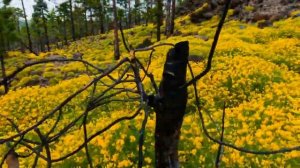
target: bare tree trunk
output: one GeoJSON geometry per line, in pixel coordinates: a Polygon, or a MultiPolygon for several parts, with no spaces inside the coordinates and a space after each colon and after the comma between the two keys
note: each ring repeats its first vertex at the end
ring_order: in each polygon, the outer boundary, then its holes
{"type": "Polygon", "coordinates": [[[140,12],[139,14],[140,1],[139,0],[135,0],[135,10],[133,11],[135,11],[134,15],[136,15],[134,17],[135,21],[135,25],[139,25],[140,23],[140,12]]]}
{"type": "Polygon", "coordinates": [[[99,6],[99,15],[100,29],[100,33],[103,34],[104,32],[104,19],[103,14],[104,16],[103,11],[103,6],[100,1],[99,6]]]}
{"type": "Polygon", "coordinates": [[[171,0],[167,0],[166,7],[166,13],[165,28],[165,32],[164,32],[167,37],[169,35],[170,21],[170,12],[171,8],[170,10],[171,6],[171,0]]]}
{"type": "Polygon", "coordinates": [[[46,51],[45,50],[44,42],[41,35],[39,33],[38,40],[39,38],[40,50],[42,52],[46,51]]]}
{"type": "Polygon", "coordinates": [[[119,45],[118,32],[118,20],[117,15],[116,0],[113,0],[113,6],[114,22],[114,56],[115,60],[118,60],[120,57],[119,45]]]}
{"type": "Polygon", "coordinates": [[[156,35],[157,33],[157,41],[160,41],[160,29],[162,22],[161,24],[162,20],[162,16],[163,14],[162,9],[163,3],[162,5],[162,0],[157,0],[157,6],[156,17],[157,21],[156,25],[157,29],[156,35]]]}
{"type": "Polygon", "coordinates": [[[8,81],[7,83],[6,76],[6,72],[4,60],[4,52],[2,51],[0,51],[0,56],[1,68],[2,76],[4,84],[4,93],[7,94],[9,90],[8,81]]]}
{"type": "Polygon", "coordinates": [[[68,45],[67,34],[67,30],[66,21],[66,17],[64,14],[63,28],[64,41],[65,45],[68,45]]]}
{"type": "Polygon", "coordinates": [[[89,8],[90,16],[90,24],[91,26],[90,35],[93,35],[94,33],[94,28],[93,23],[94,25],[93,20],[93,12],[91,8],[89,8]]]}
{"type": "Polygon", "coordinates": [[[21,0],[23,11],[25,22],[27,34],[28,42],[28,46],[30,51],[32,51],[33,50],[32,45],[31,35],[30,32],[28,23],[25,9],[23,0],[21,0]]]}
{"type": "Polygon", "coordinates": [[[149,20],[149,15],[150,9],[149,4],[149,0],[146,0],[146,14],[145,23],[147,27],[149,20]]]}
{"type": "Polygon", "coordinates": [[[7,82],[6,76],[6,72],[4,59],[5,49],[5,41],[3,32],[0,29],[0,55],[1,71],[4,84],[4,92],[5,94],[8,93],[9,89],[8,80],[7,82]]]}
{"type": "Polygon", "coordinates": [[[175,21],[174,23],[175,18],[175,14],[176,10],[175,12],[176,8],[175,9],[176,5],[176,0],[172,0],[171,14],[171,18],[170,29],[169,28],[170,34],[173,34],[174,33],[175,21]]]}
{"type": "Polygon", "coordinates": [[[50,47],[48,34],[48,30],[47,26],[46,19],[43,12],[44,12],[42,9],[41,13],[42,12],[43,25],[44,29],[45,37],[47,48],[48,51],[50,51],[50,47]]]}
{"type": "Polygon", "coordinates": [[[10,150],[8,154],[6,159],[6,163],[8,167],[9,168],[19,168],[19,161],[17,153],[13,150],[10,150]]]}
{"type": "Polygon", "coordinates": [[[132,23],[131,18],[131,0],[128,0],[128,28],[131,28],[131,21],[132,23]]]}
{"type": "Polygon", "coordinates": [[[86,2],[86,0],[83,1],[84,9],[84,15],[85,29],[85,36],[88,36],[88,27],[87,14],[86,15],[87,10],[86,5],[87,7],[86,2]]]}
{"type": "Polygon", "coordinates": [[[153,105],[156,113],[155,143],[155,162],[157,168],[179,168],[178,149],[179,137],[187,102],[187,88],[178,88],[186,83],[186,73],[188,60],[189,50],[188,41],[176,43],[175,47],[168,52],[166,61],[164,66],[163,77],[159,87],[159,96],[157,100],[153,105]]]}
{"type": "Polygon", "coordinates": [[[73,9],[72,4],[72,0],[69,0],[70,10],[70,14],[71,24],[72,38],[74,42],[76,39],[75,32],[75,28],[73,14],[72,7],[73,9]]]}

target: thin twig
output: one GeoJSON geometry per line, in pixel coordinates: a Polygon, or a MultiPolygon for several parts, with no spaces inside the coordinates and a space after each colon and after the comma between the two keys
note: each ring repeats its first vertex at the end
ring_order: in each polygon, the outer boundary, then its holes
{"type": "Polygon", "coordinates": [[[87,133],[86,122],[88,114],[88,110],[86,110],[86,113],[85,111],[83,121],[84,137],[85,147],[86,155],[88,162],[90,166],[90,168],[94,168],[93,167],[92,159],[89,153],[88,146],[87,137],[87,133]]]}
{"type": "MultiPolygon", "coordinates": [[[[135,118],[140,112],[140,111],[142,108],[143,107],[139,107],[138,109],[132,116],[122,117],[114,121],[110,124],[104,128],[98,131],[89,137],[86,142],[87,143],[89,142],[97,136],[98,136],[105,132],[115,125],[122,121],[127,120],[131,120],[135,118]]],[[[52,162],[59,162],[64,160],[71,156],[72,156],[82,149],[84,147],[85,143],[84,143],[80,145],[77,149],[70,153],[62,157],[55,159],[52,160],[52,162]]]]}
{"type": "Polygon", "coordinates": [[[155,49],[156,47],[165,46],[170,46],[174,47],[174,44],[170,43],[162,43],[148,47],[139,49],[135,49],[134,52],[134,53],[137,52],[149,51],[155,49]]]}
{"type": "Polygon", "coordinates": [[[144,119],[142,123],[142,126],[140,130],[139,144],[139,148],[138,163],[138,168],[142,168],[144,159],[143,154],[143,147],[145,136],[145,130],[149,115],[149,108],[147,105],[144,109],[145,114],[144,115],[144,119]]]}
{"type": "MultiPolygon", "coordinates": [[[[47,159],[47,167],[50,168],[51,168],[51,163],[52,165],[51,159],[51,155],[49,145],[45,136],[40,132],[39,128],[35,128],[34,130],[38,135],[40,139],[42,144],[41,147],[41,149],[44,145],[46,151],[47,159]]],[[[40,149],[39,152],[37,155],[41,154],[40,153],[40,149]]]]}
{"type": "MultiPolygon", "coordinates": [[[[223,148],[221,144],[220,144],[218,148],[218,151],[215,163],[215,167],[218,168],[220,167],[221,156],[223,151],[223,148]]],[[[225,116],[226,104],[224,103],[222,118],[222,130],[220,140],[222,143],[224,138],[224,132],[225,128],[224,124],[225,126],[225,116]]]]}
{"type": "Polygon", "coordinates": [[[120,30],[123,43],[125,48],[127,52],[130,52],[130,49],[127,44],[125,38],[122,27],[122,24],[120,20],[119,25],[120,30]]]}
{"type": "Polygon", "coordinates": [[[104,72],[98,77],[97,77],[91,81],[85,86],[78,90],[67,98],[60,104],[54,108],[51,112],[47,114],[40,120],[35,124],[24,130],[19,133],[9,137],[8,138],[0,139],[0,144],[10,141],[17,137],[24,135],[28,132],[36,128],[40,125],[50,117],[56,113],[56,111],[57,111],[63,107],[75,97],[87,89],[96,82],[102,78],[106,76],[112,72],[124,63],[129,61],[129,59],[128,58],[124,58],[117,64],[111,68],[104,72]]]}

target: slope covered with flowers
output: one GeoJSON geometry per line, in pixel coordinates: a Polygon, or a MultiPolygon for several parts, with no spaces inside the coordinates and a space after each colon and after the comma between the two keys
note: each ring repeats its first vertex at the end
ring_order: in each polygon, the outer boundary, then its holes
{"type": "MultiPolygon", "coordinates": [[[[236,21],[227,21],[222,31],[213,62],[212,71],[197,83],[198,90],[207,128],[213,137],[219,138],[219,131],[221,126],[222,110],[225,101],[227,105],[225,121],[225,140],[237,146],[255,150],[272,150],[300,145],[300,45],[300,18],[297,17],[275,22],[274,26],[260,29],[254,24],[247,24],[236,21]],[[213,123],[209,117],[214,118],[213,123]]],[[[12,83],[13,90],[4,96],[0,97],[0,130],[0,139],[17,133],[14,129],[10,127],[5,117],[11,118],[22,130],[32,125],[50,111],[65,98],[92,80],[93,75],[86,73],[85,66],[79,63],[50,63],[29,68],[17,76],[16,82],[12,83]],[[35,86],[34,79],[38,84],[42,79],[46,81],[44,87],[35,86]]],[[[137,165],[138,157],[138,140],[143,114],[140,114],[137,118],[131,121],[124,121],[100,136],[96,137],[89,145],[94,165],[109,167],[131,167],[137,165]]],[[[206,138],[202,131],[196,109],[192,86],[189,90],[188,106],[182,129],[179,151],[181,167],[213,167],[217,152],[218,146],[206,138]]],[[[24,62],[59,55],[71,58],[73,53],[80,52],[84,54],[83,58],[102,68],[106,68],[113,64],[113,33],[84,38],[63,49],[58,49],[48,53],[41,53],[39,57],[35,57],[30,54],[23,54],[11,51],[6,59],[9,74],[24,62]]],[[[209,51],[218,17],[214,17],[210,20],[197,25],[190,23],[187,15],[176,20],[176,28],[180,35],[165,38],[160,42],[175,43],[181,41],[188,40],[190,45],[190,54],[203,61],[197,62],[190,62],[196,75],[206,66],[205,60],[209,51]]],[[[222,167],[300,167],[300,151],[294,151],[289,153],[263,156],[242,153],[225,147],[221,163],[222,167]]],[[[106,105],[92,111],[87,127],[90,135],[103,128],[115,119],[134,113],[136,102],[123,103],[122,107],[115,103],[106,105]]],[[[51,146],[51,156],[54,160],[76,149],[83,141],[83,128],[76,126],[51,146]]],[[[84,110],[90,89],[75,98],[63,109],[61,121],[57,128],[62,128],[81,114],[84,110]]],[[[154,43],[155,39],[154,25],[136,27],[125,31],[125,36],[134,48],[148,38],[154,43]]],[[[154,167],[154,143],[155,115],[152,111],[147,125],[145,147],[145,167],[154,167]]],[[[169,47],[158,47],[154,53],[152,63],[149,70],[153,73],[157,82],[161,81],[162,67],[169,47]]],[[[68,159],[54,164],[53,167],[70,167],[79,166],[86,167],[88,163],[85,156],[84,149],[80,152],[68,159]]],[[[47,132],[55,122],[58,114],[56,114],[38,128],[43,132],[47,132]]],[[[34,155],[26,159],[20,159],[21,164],[24,168],[31,166],[34,161],[34,155]]],[[[136,54],[144,62],[148,61],[149,51],[136,54]]],[[[36,141],[40,141],[34,132],[30,132],[26,138],[36,141]]],[[[19,145],[16,150],[20,154],[28,153],[25,146],[19,145]]],[[[4,145],[0,145],[0,157],[9,149],[4,145]]],[[[37,166],[42,167],[46,166],[46,162],[40,158],[37,166]]],[[[122,57],[130,56],[121,45],[122,57]]],[[[149,82],[145,81],[145,86],[149,88],[149,82]]]]}

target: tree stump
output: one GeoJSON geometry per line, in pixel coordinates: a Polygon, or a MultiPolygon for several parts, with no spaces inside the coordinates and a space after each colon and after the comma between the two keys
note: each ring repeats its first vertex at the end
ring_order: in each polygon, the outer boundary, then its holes
{"type": "Polygon", "coordinates": [[[178,146],[180,134],[180,131],[182,124],[187,102],[187,88],[178,88],[186,82],[186,73],[188,60],[189,50],[189,45],[187,41],[175,44],[175,47],[169,50],[166,61],[164,65],[163,77],[159,87],[159,95],[157,99],[157,103],[155,103],[154,107],[156,114],[155,142],[155,152],[156,168],[179,168],[178,151],[178,146]]]}

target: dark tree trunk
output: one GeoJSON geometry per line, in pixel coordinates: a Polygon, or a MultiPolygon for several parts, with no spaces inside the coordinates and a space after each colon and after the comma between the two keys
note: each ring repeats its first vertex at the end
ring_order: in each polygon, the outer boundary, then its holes
{"type": "Polygon", "coordinates": [[[33,51],[32,44],[31,36],[28,23],[25,9],[23,0],[21,0],[23,10],[25,22],[27,34],[28,42],[28,46],[30,51],[33,51]]]}
{"type": "Polygon", "coordinates": [[[149,20],[149,15],[150,9],[149,4],[149,0],[146,0],[146,14],[145,23],[147,27],[149,20]]]}
{"type": "Polygon", "coordinates": [[[86,4],[86,0],[83,1],[84,9],[84,15],[85,29],[85,36],[88,36],[88,25],[87,16],[86,12],[87,12],[86,4]]]}
{"type": "Polygon", "coordinates": [[[36,51],[37,49],[38,53],[41,52],[45,52],[44,39],[42,36],[42,32],[38,29],[37,30],[37,39],[35,43],[34,44],[36,47],[36,51]]]}
{"type": "Polygon", "coordinates": [[[118,33],[118,22],[117,13],[116,0],[113,0],[113,6],[114,22],[114,59],[117,60],[120,58],[119,44],[118,33]]]}
{"type": "Polygon", "coordinates": [[[178,151],[178,146],[180,134],[180,131],[182,124],[187,102],[187,88],[178,88],[186,83],[186,73],[188,60],[189,50],[189,46],[187,41],[185,42],[176,43],[175,47],[168,52],[166,62],[164,66],[163,78],[160,84],[159,91],[159,95],[154,107],[156,114],[155,142],[155,162],[157,168],[179,168],[178,151]]]}
{"type": "Polygon", "coordinates": [[[99,8],[99,15],[100,29],[100,33],[103,34],[104,32],[104,18],[103,14],[104,16],[103,12],[103,8],[101,3],[100,1],[99,8]]]}
{"type": "Polygon", "coordinates": [[[0,56],[1,70],[4,86],[4,90],[5,94],[8,93],[9,88],[8,81],[6,79],[6,72],[4,59],[5,49],[6,48],[5,45],[5,40],[3,32],[0,29],[0,56]]]}
{"type": "Polygon", "coordinates": [[[166,7],[165,6],[166,10],[166,14],[165,27],[165,35],[168,36],[169,35],[170,23],[170,17],[171,13],[170,15],[171,10],[170,12],[171,8],[171,0],[167,0],[166,7]]]}
{"type": "MultiPolygon", "coordinates": [[[[17,26],[18,35],[19,34],[21,34],[20,25],[19,18],[18,16],[16,20],[17,26]]],[[[21,53],[22,52],[26,51],[25,50],[25,48],[22,41],[20,39],[19,44],[21,53]]]]}
{"type": "Polygon", "coordinates": [[[67,31],[66,20],[66,16],[64,16],[63,27],[63,31],[64,41],[65,45],[68,45],[67,35],[67,31]]]}
{"type": "Polygon", "coordinates": [[[2,76],[4,84],[4,92],[5,94],[8,93],[9,89],[8,83],[6,79],[6,73],[4,59],[4,51],[0,51],[0,58],[1,68],[2,76]]]}
{"type": "Polygon", "coordinates": [[[47,47],[47,50],[50,51],[50,46],[49,42],[48,31],[46,19],[44,15],[43,10],[42,11],[42,17],[44,30],[46,43],[47,47]]]}
{"type": "Polygon", "coordinates": [[[128,0],[128,28],[131,28],[131,21],[132,23],[131,18],[131,0],[128,0]]]}
{"type": "Polygon", "coordinates": [[[72,4],[72,0],[69,0],[70,10],[70,14],[71,24],[72,38],[74,42],[76,39],[75,32],[75,28],[73,14],[72,7],[73,9],[72,4]]]}
{"type": "Polygon", "coordinates": [[[163,14],[162,9],[163,3],[162,5],[162,0],[157,0],[157,4],[156,19],[157,19],[156,22],[157,22],[156,24],[157,30],[156,35],[157,33],[157,41],[160,41],[160,33],[161,35],[160,30],[160,29],[162,22],[161,24],[162,20],[162,16],[163,14]]]}
{"type": "Polygon", "coordinates": [[[93,19],[93,12],[91,8],[89,8],[90,16],[90,24],[91,26],[90,35],[93,35],[94,33],[94,28],[93,24],[94,26],[93,19]]]}
{"type": "Polygon", "coordinates": [[[135,10],[134,15],[135,15],[134,17],[135,21],[134,19],[135,22],[135,25],[139,25],[140,23],[140,15],[139,11],[140,1],[139,0],[135,0],[135,8],[134,12],[135,10]]]}
{"type": "Polygon", "coordinates": [[[170,31],[169,29],[171,35],[172,34],[174,33],[175,21],[174,23],[175,18],[176,0],[172,0],[171,15],[171,16],[170,31]]]}

